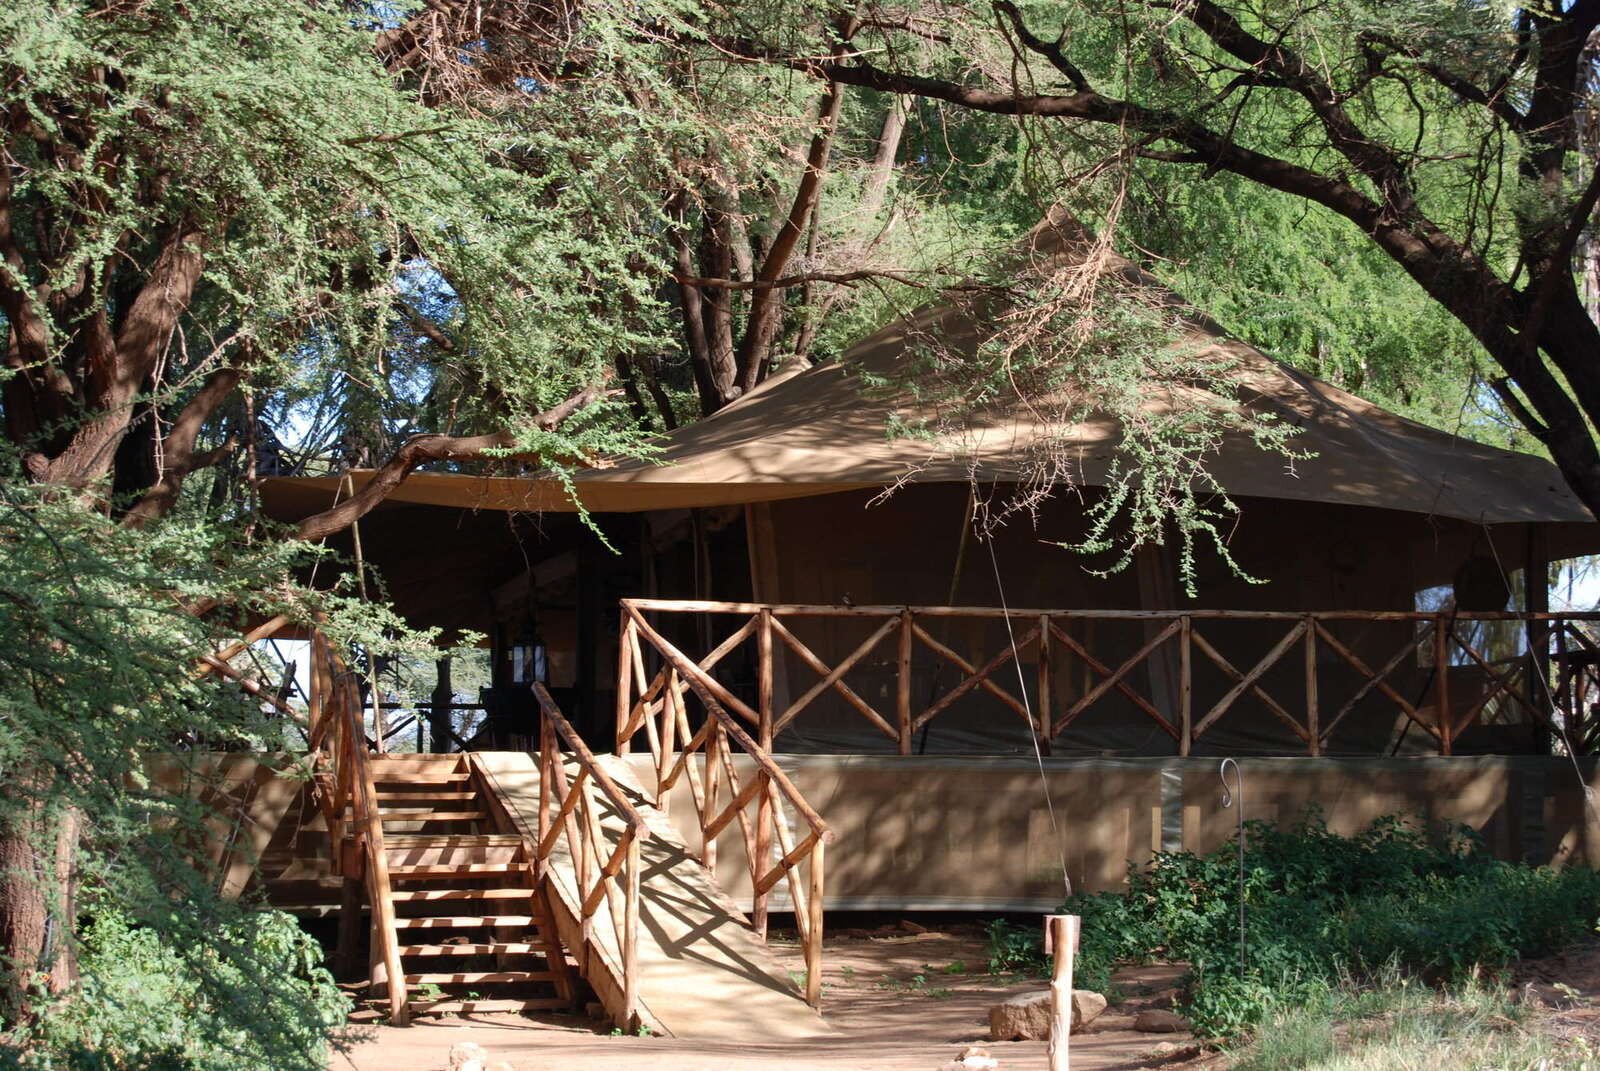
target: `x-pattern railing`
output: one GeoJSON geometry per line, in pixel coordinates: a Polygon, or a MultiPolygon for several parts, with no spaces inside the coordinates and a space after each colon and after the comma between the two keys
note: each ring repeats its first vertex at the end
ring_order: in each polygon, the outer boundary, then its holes
{"type": "MultiPolygon", "coordinates": [[[[834,834],[772,758],[772,738],[806,704],[798,701],[779,717],[774,716],[770,672],[763,676],[755,709],[715,679],[710,670],[730,651],[754,635],[764,664],[770,667],[774,636],[783,636],[797,651],[805,648],[769,614],[758,614],[699,661],[692,660],[654,628],[638,609],[624,601],[619,673],[626,686],[619,691],[618,753],[627,752],[627,742],[642,726],[648,737],[654,762],[657,806],[681,777],[686,779],[701,833],[702,861],[708,869],[716,865],[718,839],[736,824],[741,835],[753,893],[752,920],[759,933],[766,933],[769,895],[781,882],[786,884],[806,965],[806,998],[814,1007],[820,1003],[826,849],[834,834]],[[697,730],[691,730],[687,700],[692,693],[704,708],[705,719],[697,730]],[[662,666],[652,679],[646,676],[644,651],[652,650],[662,666]],[[744,781],[734,760],[735,749],[749,758],[754,767],[744,781]],[[800,822],[799,836],[791,832],[785,805],[800,822]],[[757,730],[754,738],[729,710],[736,712],[757,730]],[[724,786],[730,799],[721,802],[724,786]]],[[[840,679],[848,664],[829,685],[849,697],[855,694],[840,679]]],[[[825,678],[833,673],[810,656],[825,678]]],[[[855,696],[858,710],[866,704],[855,696]]]]}
{"type": "MultiPolygon", "coordinates": [[[[619,750],[643,729],[658,760],[658,777],[670,787],[685,764],[681,752],[702,750],[714,729],[708,722],[691,736],[680,708],[690,684],[749,725],[764,749],[822,696],[832,692],[907,755],[917,732],[966,698],[981,693],[1026,720],[1044,747],[1113,694],[1130,703],[1173,739],[1182,755],[1248,698],[1294,733],[1311,756],[1323,753],[1341,723],[1375,693],[1432,737],[1444,755],[1492,703],[1509,704],[1554,732],[1558,710],[1568,725],[1589,724],[1580,696],[1600,692],[1600,651],[1576,625],[1600,619],[1600,614],[1369,612],[1030,610],[932,606],[830,606],[624,599],[617,719],[619,750]],[[1554,638],[1581,636],[1591,660],[1570,658],[1560,667],[1567,675],[1555,689],[1547,687],[1544,635],[1534,637],[1541,656],[1495,657],[1467,625],[1511,621],[1554,638]],[[642,652],[665,643],[646,615],[730,614],[732,629],[703,659],[661,659],[654,675],[648,674],[642,652]],[[935,635],[936,623],[953,619],[1008,620],[1008,639],[989,658],[970,660],[935,635]],[[865,618],[871,630],[831,666],[795,633],[798,619],[865,618]],[[757,641],[756,702],[752,705],[715,678],[714,669],[750,639],[757,641]],[[1352,623],[1406,625],[1406,637],[1385,659],[1368,661],[1339,630],[1352,623]],[[781,711],[772,708],[774,651],[780,644],[816,676],[781,711]],[[1237,622],[1283,626],[1252,661],[1229,658],[1219,632],[1237,622]],[[920,649],[955,671],[955,682],[923,705],[913,703],[913,661],[920,649]],[[1072,626],[1108,622],[1140,625],[1144,632],[1131,651],[1111,657],[1072,626]],[[890,665],[895,708],[878,709],[847,678],[861,666],[890,665]],[[1176,694],[1159,704],[1135,675],[1163,658],[1176,694]],[[1055,702],[1051,691],[1061,669],[1079,665],[1085,683],[1080,693],[1055,702]],[[1395,678],[1405,665],[1430,666],[1425,691],[1408,697],[1395,678]],[[1451,700],[1450,667],[1475,669],[1483,688],[1451,700]],[[1222,675],[1223,687],[1199,698],[1193,681],[1201,664],[1222,675]],[[1032,660],[1031,695],[1018,696],[1015,662],[1032,660]],[[1336,669],[1340,691],[1355,687],[1333,710],[1322,698],[1336,669]],[[1285,695],[1284,671],[1294,663],[1299,687],[1285,695]]],[[[724,809],[708,824],[719,830],[731,816],[724,809]]]]}
{"type": "Polygon", "coordinates": [[[578,916],[584,948],[596,947],[593,931],[595,916],[603,903],[607,907],[619,948],[624,1007],[619,1019],[630,1030],[636,1022],[639,978],[638,943],[641,866],[640,847],[648,836],[648,825],[559,710],[542,683],[534,683],[533,691],[540,710],[539,790],[540,802],[535,858],[540,880],[545,880],[558,844],[564,838],[577,888],[578,916]],[[613,844],[607,837],[603,822],[605,809],[622,826],[613,844]],[[577,770],[569,776],[567,762],[574,762],[577,770]]]}

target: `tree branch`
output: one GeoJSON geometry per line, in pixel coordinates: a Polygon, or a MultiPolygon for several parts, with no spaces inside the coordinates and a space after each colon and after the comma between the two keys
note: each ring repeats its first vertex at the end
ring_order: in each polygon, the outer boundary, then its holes
{"type": "Polygon", "coordinates": [[[163,469],[161,477],[127,513],[122,523],[129,528],[141,528],[169,512],[177,502],[183,484],[188,474],[215,463],[234,447],[231,439],[224,447],[199,455],[195,449],[200,431],[218,408],[235,389],[242,375],[238,368],[223,368],[214,371],[180,412],[162,443],[163,469]]]}
{"type": "MultiPolygon", "coordinates": [[[[429,460],[463,461],[482,459],[493,451],[496,457],[530,457],[534,455],[501,453],[516,447],[516,436],[505,430],[484,435],[455,437],[437,434],[420,434],[409,437],[355,494],[327,510],[303,519],[296,527],[295,536],[302,540],[315,542],[337,533],[367,514],[393,492],[419,464],[429,460]]],[[[533,423],[546,430],[551,430],[578,411],[616,392],[593,385],[578,392],[557,405],[534,416],[533,423]]]]}
{"type": "Polygon", "coordinates": [[[684,275],[676,272],[669,274],[681,286],[699,289],[717,289],[751,291],[782,289],[803,284],[821,282],[852,286],[864,281],[883,278],[920,288],[952,289],[917,279],[908,272],[894,269],[864,269],[848,272],[808,272],[772,279],[739,280],[722,278],[684,275]]]}
{"type": "MultiPolygon", "coordinates": [[[[737,360],[738,384],[743,392],[756,386],[781,321],[782,293],[770,284],[782,276],[814,210],[828,162],[843,100],[844,86],[831,80],[827,85],[819,109],[819,125],[811,140],[802,175],[789,211],[754,279],[769,285],[753,290],[747,317],[746,329],[737,360]]],[[[848,40],[856,28],[852,25],[841,27],[840,42],[848,40]]]]}

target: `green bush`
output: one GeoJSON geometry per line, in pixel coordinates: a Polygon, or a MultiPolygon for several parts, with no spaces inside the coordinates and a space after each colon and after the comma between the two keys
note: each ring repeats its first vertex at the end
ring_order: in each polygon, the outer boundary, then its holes
{"type": "Polygon", "coordinates": [[[344,1023],[351,1005],[322,965],[323,951],[290,915],[274,911],[245,911],[180,948],[164,941],[156,929],[131,925],[126,916],[104,909],[82,931],[79,953],[80,987],[34,1020],[29,1030],[0,1046],[0,1067],[64,1071],[317,1071],[328,1066],[328,1037],[344,1023]]]}
{"type": "Polygon", "coordinates": [[[1076,895],[1060,909],[1083,917],[1076,976],[1087,986],[1105,985],[1115,964],[1161,958],[1190,963],[1193,973],[1183,1008],[1203,1034],[1236,1035],[1262,1020],[1269,1010],[1309,1000],[1348,979],[1387,970],[1433,983],[1462,981],[1478,967],[1498,968],[1517,958],[1549,955],[1591,931],[1600,912],[1600,873],[1583,867],[1557,871],[1497,861],[1474,832],[1460,827],[1429,832],[1397,816],[1384,817],[1351,838],[1331,833],[1315,811],[1289,830],[1248,823],[1244,881],[1246,960],[1240,963],[1240,870],[1236,844],[1230,843],[1204,856],[1186,852],[1158,853],[1147,867],[1131,871],[1126,892],[1076,895]]]}

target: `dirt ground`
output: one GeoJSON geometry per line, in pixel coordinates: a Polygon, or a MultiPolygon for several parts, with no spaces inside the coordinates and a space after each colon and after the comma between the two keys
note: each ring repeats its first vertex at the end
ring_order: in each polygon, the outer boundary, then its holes
{"type": "MultiPolygon", "coordinates": [[[[970,932],[839,936],[828,940],[824,955],[824,1016],[839,1035],[759,1046],[720,1044],[681,1039],[613,1036],[592,1022],[568,1016],[485,1016],[473,1019],[422,1020],[410,1027],[357,1026],[355,1046],[335,1058],[331,1071],[442,1071],[452,1044],[474,1041],[518,1071],[640,1069],[651,1071],[772,1071],[802,1068],[835,1071],[934,1071],[972,1044],[983,1044],[1006,1071],[1042,1071],[1046,1066],[1044,1042],[986,1042],[989,1006],[1019,993],[1044,988],[1041,980],[989,976],[982,937],[970,932]]],[[[1163,1006],[1182,969],[1156,966],[1127,972],[1116,979],[1127,999],[1111,1007],[1070,1042],[1073,1071],[1118,1071],[1183,1065],[1197,1054],[1188,1035],[1132,1032],[1133,1015],[1147,1006],[1163,1006]]],[[[772,949],[797,974],[803,967],[799,950],[774,938],[772,949]]]]}

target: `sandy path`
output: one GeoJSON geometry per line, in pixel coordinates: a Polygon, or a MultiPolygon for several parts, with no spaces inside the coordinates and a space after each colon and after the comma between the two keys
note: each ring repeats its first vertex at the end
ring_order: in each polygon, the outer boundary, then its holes
{"type": "MultiPolygon", "coordinates": [[[[380,1026],[358,1027],[364,1038],[332,1063],[333,1071],[438,1071],[446,1066],[448,1049],[459,1041],[475,1041],[519,1071],[641,1069],[654,1071],[772,1071],[802,1068],[836,1071],[934,1071],[968,1044],[984,1044],[1007,1071],[1045,1071],[1043,1042],[987,1043],[987,1007],[1019,992],[1043,987],[1039,980],[996,978],[985,973],[982,942],[972,937],[930,933],[879,938],[831,939],[825,952],[824,1014],[840,1035],[759,1045],[737,1045],[669,1038],[613,1037],[574,1017],[485,1016],[475,1020],[424,1021],[405,1029],[380,1026]]],[[[1075,1071],[1109,1071],[1157,1066],[1173,1058],[1172,1043],[1186,1043],[1188,1037],[1131,1032],[1131,1011],[1172,980],[1175,970],[1152,968],[1122,980],[1131,995],[1127,1004],[1111,1009],[1085,1033],[1072,1038],[1072,1063],[1075,1071]]],[[[798,951],[774,943],[774,950],[799,967],[798,951]]]]}

